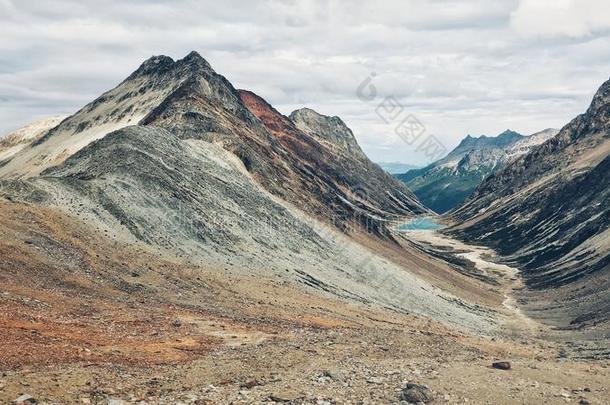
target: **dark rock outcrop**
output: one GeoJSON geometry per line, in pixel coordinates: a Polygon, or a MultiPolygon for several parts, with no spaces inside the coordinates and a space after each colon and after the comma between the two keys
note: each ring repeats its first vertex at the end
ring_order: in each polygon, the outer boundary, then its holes
{"type": "Polygon", "coordinates": [[[433,401],[434,397],[430,389],[426,386],[421,384],[411,383],[407,383],[405,387],[401,392],[400,399],[409,403],[417,404],[422,403],[428,403],[433,401]]]}

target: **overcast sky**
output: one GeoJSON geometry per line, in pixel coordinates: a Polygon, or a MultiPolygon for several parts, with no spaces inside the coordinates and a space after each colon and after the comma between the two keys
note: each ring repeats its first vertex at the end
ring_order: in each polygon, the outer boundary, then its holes
{"type": "Polygon", "coordinates": [[[413,114],[425,127],[425,136],[433,134],[450,150],[466,135],[496,134],[508,128],[527,134],[548,127],[560,127],[586,109],[595,90],[610,76],[610,3],[606,0],[508,0],[284,1],[122,1],[56,1],[0,0],[0,133],[6,133],[38,117],[72,113],[104,91],[114,87],[150,55],[165,54],[178,59],[195,49],[226,77],[237,87],[253,90],[286,114],[305,105],[327,115],[338,115],[351,127],[363,148],[373,160],[424,164],[429,159],[417,150],[417,143],[408,145],[395,134],[396,121],[385,122],[375,111],[385,97],[392,97],[405,107],[402,114],[413,114]],[[371,102],[357,98],[357,87],[374,72],[372,83],[378,95],[371,102]]]}

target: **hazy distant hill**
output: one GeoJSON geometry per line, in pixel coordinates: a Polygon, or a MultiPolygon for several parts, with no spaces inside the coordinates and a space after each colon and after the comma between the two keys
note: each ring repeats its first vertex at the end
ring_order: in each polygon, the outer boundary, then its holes
{"type": "Polygon", "coordinates": [[[398,162],[377,162],[378,165],[387,172],[391,174],[397,174],[406,173],[407,171],[420,168],[422,166],[398,162]]]}

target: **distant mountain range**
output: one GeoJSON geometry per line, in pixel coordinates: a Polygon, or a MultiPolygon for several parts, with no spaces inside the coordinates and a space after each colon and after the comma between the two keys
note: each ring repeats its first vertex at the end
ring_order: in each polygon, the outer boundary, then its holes
{"type": "Polygon", "coordinates": [[[396,177],[407,184],[424,204],[438,213],[444,213],[462,203],[488,175],[502,167],[508,162],[523,154],[557,134],[558,130],[549,128],[531,135],[525,136],[511,130],[507,130],[494,137],[483,136],[477,137],[468,136],[452,151],[445,157],[423,168],[411,170],[403,174],[396,175],[396,177]]]}
{"type": "Polygon", "coordinates": [[[387,172],[391,174],[400,174],[405,173],[410,170],[421,168],[421,166],[406,163],[396,162],[377,162],[378,165],[387,172]]]}
{"type": "Polygon", "coordinates": [[[66,116],[55,116],[57,117],[44,118],[34,121],[27,125],[5,136],[0,137],[0,162],[14,155],[31,144],[36,141],[41,137],[45,135],[48,130],[58,125],[66,116]]]}

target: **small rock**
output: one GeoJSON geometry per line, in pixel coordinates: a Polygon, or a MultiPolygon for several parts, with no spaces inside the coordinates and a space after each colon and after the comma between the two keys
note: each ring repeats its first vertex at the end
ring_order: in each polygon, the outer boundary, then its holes
{"type": "Polygon", "coordinates": [[[27,394],[24,394],[14,400],[13,403],[17,405],[35,404],[39,402],[36,399],[31,396],[27,394]]]}
{"type": "Polygon", "coordinates": [[[589,405],[591,404],[588,400],[584,399],[580,399],[579,404],[580,405],[589,405]]]}
{"type": "Polygon", "coordinates": [[[240,384],[240,388],[243,388],[250,389],[254,387],[264,385],[263,383],[257,380],[251,380],[244,383],[240,384]]]}
{"type": "Polygon", "coordinates": [[[367,382],[371,384],[382,384],[384,380],[382,377],[371,377],[367,379],[367,382]]]}
{"type": "Polygon", "coordinates": [[[506,361],[502,361],[500,362],[496,362],[492,363],[492,367],[496,369],[505,370],[509,370],[511,369],[511,365],[510,362],[506,361]]]}
{"type": "Polygon", "coordinates": [[[406,401],[410,403],[425,403],[432,402],[434,398],[431,391],[427,386],[413,383],[407,383],[406,387],[402,390],[401,394],[400,399],[406,401]]]}
{"type": "Polygon", "coordinates": [[[172,322],[172,326],[177,327],[178,327],[182,326],[182,322],[178,319],[176,319],[172,322]]]}
{"type": "Polygon", "coordinates": [[[290,402],[298,400],[301,396],[299,394],[289,391],[286,391],[282,392],[276,393],[269,395],[269,399],[275,402],[290,402]]]}
{"type": "Polygon", "coordinates": [[[347,379],[345,375],[342,371],[334,369],[329,369],[331,370],[325,370],[322,375],[331,379],[337,382],[343,382],[347,379]]]}
{"type": "Polygon", "coordinates": [[[320,375],[319,375],[314,379],[319,383],[325,383],[331,380],[332,379],[328,376],[324,374],[320,375]]]}

